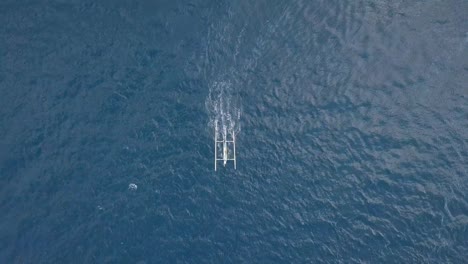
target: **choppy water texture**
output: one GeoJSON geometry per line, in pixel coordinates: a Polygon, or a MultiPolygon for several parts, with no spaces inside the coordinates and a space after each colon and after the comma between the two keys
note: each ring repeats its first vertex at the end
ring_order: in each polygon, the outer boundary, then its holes
{"type": "Polygon", "coordinates": [[[51,1],[2,0],[0,10],[0,263],[467,263],[468,255],[468,4],[466,0],[392,1],[371,0],[275,1],[51,1]],[[222,115],[213,112],[211,96],[222,88],[234,102],[227,108],[237,129],[237,170],[228,165],[214,172],[213,120],[222,115]]]}

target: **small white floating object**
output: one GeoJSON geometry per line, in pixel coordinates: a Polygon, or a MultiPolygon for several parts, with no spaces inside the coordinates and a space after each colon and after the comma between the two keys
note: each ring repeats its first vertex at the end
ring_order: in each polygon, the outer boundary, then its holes
{"type": "Polygon", "coordinates": [[[129,190],[133,190],[133,191],[137,190],[138,186],[136,184],[132,183],[130,183],[128,188],[129,190]]]}

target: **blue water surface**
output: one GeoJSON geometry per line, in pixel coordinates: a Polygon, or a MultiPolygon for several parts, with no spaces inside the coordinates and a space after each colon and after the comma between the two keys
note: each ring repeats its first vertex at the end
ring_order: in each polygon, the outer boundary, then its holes
{"type": "Polygon", "coordinates": [[[365,0],[148,1],[29,0],[2,0],[0,10],[0,263],[468,263],[468,0],[391,1],[365,0]],[[212,117],[206,103],[210,91],[222,83],[240,100],[240,131],[237,136],[237,171],[230,163],[214,172],[213,130],[209,122],[212,117]]]}

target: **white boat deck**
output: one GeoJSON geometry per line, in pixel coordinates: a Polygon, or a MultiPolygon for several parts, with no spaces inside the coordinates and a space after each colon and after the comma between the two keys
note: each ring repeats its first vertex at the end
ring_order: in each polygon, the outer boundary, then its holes
{"type": "Polygon", "coordinates": [[[219,134],[217,130],[217,125],[216,123],[215,130],[215,139],[214,141],[215,157],[214,161],[215,165],[215,172],[217,169],[217,165],[218,161],[223,161],[225,166],[227,161],[233,161],[234,165],[234,169],[236,169],[237,162],[236,161],[236,150],[235,135],[231,134],[232,138],[233,139],[229,140],[226,139],[227,135],[221,140],[218,139],[219,134]],[[218,157],[218,143],[222,143],[223,145],[223,157],[221,158],[218,157]],[[233,156],[229,158],[228,154],[232,152],[229,150],[228,143],[232,143],[233,147],[233,156]],[[225,149],[226,147],[226,151],[224,151],[225,149]]]}

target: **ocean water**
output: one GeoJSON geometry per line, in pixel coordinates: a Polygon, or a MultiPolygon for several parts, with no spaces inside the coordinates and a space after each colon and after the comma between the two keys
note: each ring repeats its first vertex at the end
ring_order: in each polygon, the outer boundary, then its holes
{"type": "Polygon", "coordinates": [[[2,0],[0,10],[0,263],[468,263],[468,0],[391,1],[373,0],[209,1],[174,1],[2,0]],[[216,123],[236,135],[237,170],[230,163],[214,172],[214,127],[216,123]]]}

